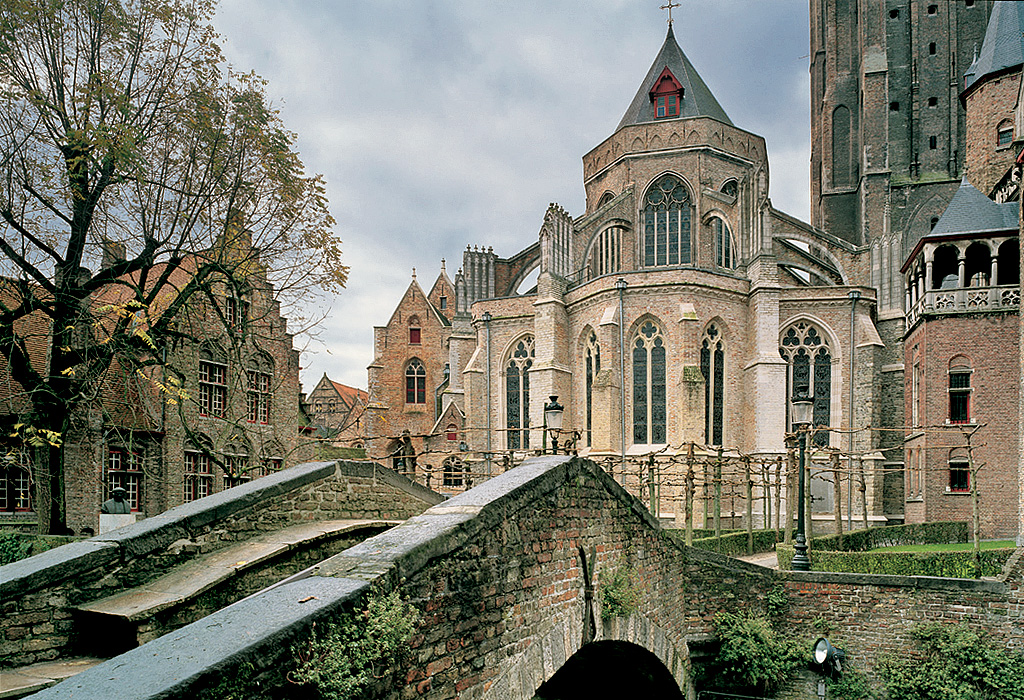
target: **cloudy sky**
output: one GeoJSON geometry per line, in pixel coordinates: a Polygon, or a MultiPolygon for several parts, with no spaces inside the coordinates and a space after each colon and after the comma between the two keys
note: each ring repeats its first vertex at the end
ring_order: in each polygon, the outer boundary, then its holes
{"type": "MultiPolygon", "coordinates": [[[[302,380],[308,392],[325,372],[335,381],[366,388],[366,367],[372,360],[372,327],[386,323],[416,269],[420,284],[429,290],[445,257],[449,274],[454,277],[467,244],[492,246],[500,256],[509,256],[535,241],[548,203],[557,202],[575,216],[583,212],[582,156],[613,132],[663,42],[666,28],[665,0],[517,0],[513,2],[470,0],[425,0],[389,3],[363,0],[223,0],[216,22],[228,60],[238,70],[254,70],[269,81],[268,92],[290,129],[298,133],[298,147],[308,170],[325,175],[332,210],[351,272],[348,288],[331,301],[318,337],[296,340],[304,348],[302,380]]],[[[684,0],[673,12],[675,36],[735,124],[767,138],[771,171],[770,194],[775,206],[802,219],[808,219],[809,101],[807,0],[684,0]]]]}

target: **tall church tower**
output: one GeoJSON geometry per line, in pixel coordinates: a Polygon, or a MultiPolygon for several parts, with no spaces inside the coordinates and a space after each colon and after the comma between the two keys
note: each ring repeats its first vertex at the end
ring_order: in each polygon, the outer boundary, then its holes
{"type": "Polygon", "coordinates": [[[956,191],[963,175],[965,147],[965,113],[958,96],[964,87],[964,76],[982,43],[993,2],[985,0],[810,0],[811,86],[811,223],[854,244],[871,246],[870,284],[878,290],[879,320],[903,315],[903,293],[899,268],[920,237],[928,233],[956,191]]]}

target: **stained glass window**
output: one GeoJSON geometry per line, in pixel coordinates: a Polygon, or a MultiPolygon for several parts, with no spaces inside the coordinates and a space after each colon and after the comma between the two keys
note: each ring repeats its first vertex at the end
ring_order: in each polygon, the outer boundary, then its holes
{"type": "Polygon", "coordinates": [[[661,330],[651,321],[647,321],[641,327],[633,342],[633,444],[664,444],[667,440],[666,426],[667,420],[666,371],[666,359],[664,338],[661,330]]]}
{"type": "Polygon", "coordinates": [[[705,389],[705,443],[711,445],[722,445],[724,429],[724,344],[719,330],[715,324],[710,324],[707,329],[701,347],[701,370],[704,377],[705,389]]]}
{"type": "MultiPolygon", "coordinates": [[[[831,420],[831,406],[832,356],[828,341],[818,329],[806,322],[800,322],[785,330],[780,345],[780,354],[789,364],[787,395],[790,399],[802,393],[813,397],[812,425],[816,427],[830,426],[831,420]]],[[[814,443],[826,447],[829,443],[829,431],[820,430],[814,433],[814,443]]]]}
{"type": "Polygon", "coordinates": [[[645,267],[687,264],[691,263],[691,208],[689,192],[681,180],[667,173],[656,180],[647,191],[644,202],[643,220],[644,234],[644,245],[643,258],[645,267]]]}
{"type": "Polygon", "coordinates": [[[506,411],[507,449],[529,449],[529,373],[534,357],[534,338],[528,335],[516,344],[506,364],[506,411]]]}

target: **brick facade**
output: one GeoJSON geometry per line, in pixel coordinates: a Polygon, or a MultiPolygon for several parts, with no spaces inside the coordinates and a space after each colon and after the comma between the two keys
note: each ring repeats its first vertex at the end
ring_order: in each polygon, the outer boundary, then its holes
{"type": "MultiPolygon", "coordinates": [[[[262,274],[252,274],[243,293],[214,282],[209,298],[197,298],[180,313],[178,327],[184,338],[161,350],[161,364],[142,374],[127,371],[115,360],[100,382],[98,399],[73,414],[67,434],[63,435],[67,524],[75,532],[100,530],[100,507],[116,484],[127,487],[136,517],[149,517],[189,500],[310,459],[313,444],[299,433],[307,420],[300,415],[299,354],[273,291],[262,274]],[[200,471],[186,471],[186,460],[200,471]]],[[[46,479],[34,478],[34,504],[48,498],[46,479]]],[[[33,519],[31,512],[0,514],[7,523],[33,519]]],[[[18,406],[9,403],[0,410],[17,416],[18,406]]],[[[187,282],[187,266],[178,272],[178,285],[187,282]]],[[[107,297],[92,300],[96,306],[113,302],[107,297]]]]}

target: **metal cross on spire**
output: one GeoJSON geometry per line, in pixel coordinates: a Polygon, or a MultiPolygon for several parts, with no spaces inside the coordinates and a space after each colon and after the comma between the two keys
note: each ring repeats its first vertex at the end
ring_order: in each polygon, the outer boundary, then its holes
{"type": "Polygon", "coordinates": [[[670,27],[673,21],[672,18],[672,8],[681,6],[679,3],[673,3],[672,0],[669,0],[667,4],[660,7],[660,9],[668,9],[668,23],[670,27]]]}

